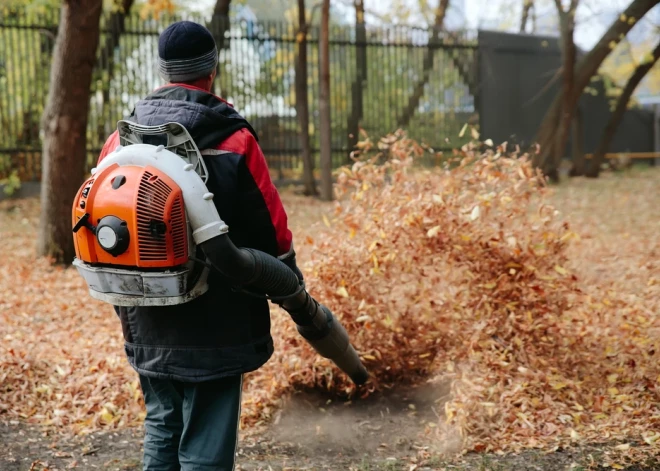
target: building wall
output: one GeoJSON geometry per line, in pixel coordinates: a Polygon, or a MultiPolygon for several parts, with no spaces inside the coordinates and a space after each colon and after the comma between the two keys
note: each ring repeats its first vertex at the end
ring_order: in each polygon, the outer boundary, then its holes
{"type": "MultiPolygon", "coordinates": [[[[479,68],[479,78],[477,107],[479,114],[482,138],[491,138],[496,143],[505,141],[518,143],[524,146],[532,144],[537,130],[552,102],[561,87],[561,55],[558,38],[484,31],[480,31],[478,56],[479,68]]],[[[627,111],[621,124],[614,137],[610,152],[649,152],[653,150],[653,113],[646,109],[632,109],[627,111]]],[[[596,83],[590,85],[598,90],[598,95],[584,94],[579,102],[584,118],[584,136],[585,152],[591,153],[596,149],[610,115],[609,103],[602,90],[602,84],[596,83]]],[[[571,144],[569,139],[567,154],[571,144]]]]}

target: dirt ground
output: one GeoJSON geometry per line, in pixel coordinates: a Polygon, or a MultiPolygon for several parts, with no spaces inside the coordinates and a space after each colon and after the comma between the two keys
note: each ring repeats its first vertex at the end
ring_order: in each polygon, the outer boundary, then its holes
{"type": "MultiPolygon", "coordinates": [[[[360,471],[386,470],[393,471],[464,470],[493,471],[516,470],[542,471],[598,469],[606,449],[596,446],[559,450],[549,453],[532,451],[517,455],[465,455],[462,460],[449,462],[447,457],[460,449],[460,437],[446,430],[439,440],[438,427],[448,392],[447,385],[432,384],[413,389],[401,390],[355,404],[328,403],[325,399],[308,395],[297,395],[291,399],[271,426],[263,430],[243,430],[239,439],[237,471],[317,470],[360,471]]],[[[88,470],[141,470],[142,430],[138,428],[66,438],[35,427],[8,420],[0,414],[0,471],[88,470]]],[[[636,264],[641,267],[648,262],[642,238],[630,230],[649,215],[649,210],[631,211],[631,206],[641,207],[636,188],[660,177],[656,169],[628,179],[623,176],[609,176],[597,181],[573,181],[558,190],[556,205],[591,229],[587,243],[610,247],[611,257],[584,256],[590,262],[584,276],[607,283],[612,265],[624,262],[617,257],[617,246],[623,243],[639,247],[636,264]]],[[[290,217],[295,224],[309,224],[320,219],[319,204],[288,194],[284,198],[290,217]]],[[[25,227],[30,234],[34,228],[8,201],[0,205],[0,227],[25,227]]],[[[660,469],[660,463],[647,463],[627,470],[660,469]]],[[[301,259],[305,258],[305,246],[300,246],[301,259]]]]}
{"type": "MultiPolygon", "coordinates": [[[[242,431],[238,448],[236,471],[296,471],[300,470],[347,471],[428,471],[432,470],[477,471],[583,471],[589,469],[609,469],[593,465],[601,462],[606,449],[595,446],[560,450],[550,453],[531,451],[516,455],[468,454],[458,461],[447,459],[460,450],[460,436],[449,434],[439,441],[434,433],[428,434],[429,424],[437,424],[448,390],[448,386],[432,384],[380,396],[355,404],[331,403],[317,396],[303,394],[293,397],[272,425],[261,431],[242,431]]],[[[136,471],[141,469],[142,429],[135,428],[113,432],[101,432],[82,437],[66,438],[15,422],[0,424],[0,471],[61,471],[66,469],[121,471],[136,471]]],[[[649,463],[645,467],[637,466],[624,469],[628,471],[659,469],[660,463],[649,463]]]]}
{"type": "MultiPolygon", "coordinates": [[[[444,457],[460,448],[460,437],[450,435],[442,443],[423,433],[428,423],[437,423],[438,410],[442,408],[442,399],[446,394],[446,385],[431,385],[379,397],[357,405],[330,404],[317,397],[302,395],[293,398],[272,426],[259,433],[241,433],[236,471],[344,470],[349,471],[427,471],[431,470],[480,471],[550,471],[602,469],[588,465],[599,462],[604,450],[596,447],[559,450],[552,453],[528,452],[518,455],[466,455],[462,460],[449,462],[444,457]]],[[[3,423],[0,427],[0,471],[51,471],[73,469],[87,470],[130,471],[141,469],[142,430],[137,428],[112,432],[96,433],[85,437],[63,438],[23,424],[3,423]]],[[[647,467],[631,467],[626,470],[658,469],[659,463],[649,463],[647,467]]]]}
{"type": "MultiPolygon", "coordinates": [[[[316,397],[305,395],[295,397],[282,412],[276,423],[261,433],[241,433],[236,471],[344,470],[349,471],[428,471],[432,470],[479,471],[550,471],[606,469],[588,465],[600,462],[604,449],[595,447],[560,450],[552,453],[532,452],[506,456],[469,454],[459,461],[448,461],[442,457],[459,450],[460,438],[451,435],[441,443],[424,434],[425,425],[437,422],[438,409],[441,409],[446,386],[427,386],[379,397],[359,405],[329,404],[316,397]]],[[[98,469],[110,471],[136,471],[141,469],[142,430],[137,428],[112,432],[96,433],[85,437],[63,438],[25,425],[3,423],[0,427],[0,471],[51,471],[73,469],[87,470],[98,469]]],[[[645,467],[631,467],[626,470],[658,469],[660,463],[650,463],[645,467]]]]}

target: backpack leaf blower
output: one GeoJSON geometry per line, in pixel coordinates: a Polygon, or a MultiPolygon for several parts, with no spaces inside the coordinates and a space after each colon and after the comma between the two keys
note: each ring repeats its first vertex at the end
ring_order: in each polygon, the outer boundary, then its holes
{"type": "Polygon", "coordinates": [[[302,337],[322,356],[331,360],[358,385],[365,383],[369,377],[344,328],[328,308],[314,300],[292,269],[279,259],[259,250],[236,247],[228,236],[229,228],[220,217],[206,184],[208,174],[200,152],[185,127],[175,122],[157,126],[143,126],[127,121],[118,121],[120,144],[115,151],[104,158],[80,188],[73,203],[72,222],[76,257],[72,263],[86,282],[92,297],[115,306],[162,306],[186,303],[208,291],[207,277],[210,269],[217,270],[234,288],[264,295],[288,312],[302,337]],[[143,136],[166,135],[167,145],[144,144],[143,136]]]}

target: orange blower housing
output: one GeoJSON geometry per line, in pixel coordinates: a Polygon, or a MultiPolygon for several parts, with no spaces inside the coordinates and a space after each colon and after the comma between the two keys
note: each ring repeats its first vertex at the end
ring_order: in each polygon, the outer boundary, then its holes
{"type": "Polygon", "coordinates": [[[176,122],[158,126],[142,126],[126,121],[118,121],[118,131],[120,144],[100,162],[80,188],[72,203],[72,228],[75,251],[74,265],[86,282],[92,297],[116,306],[162,306],[186,303],[208,291],[209,263],[192,256],[198,253],[197,240],[205,241],[229,230],[217,213],[212,195],[205,186],[208,174],[200,152],[186,128],[176,122]],[[143,136],[160,136],[166,144],[154,145],[143,143],[143,136]],[[198,232],[193,231],[193,222],[198,232]]]}
{"type": "Polygon", "coordinates": [[[188,230],[182,192],[175,182],[162,172],[152,167],[145,167],[113,164],[97,173],[82,185],[75,198],[72,210],[72,223],[74,227],[74,239],[76,258],[92,265],[107,265],[159,269],[181,266],[188,262],[188,230]]]}

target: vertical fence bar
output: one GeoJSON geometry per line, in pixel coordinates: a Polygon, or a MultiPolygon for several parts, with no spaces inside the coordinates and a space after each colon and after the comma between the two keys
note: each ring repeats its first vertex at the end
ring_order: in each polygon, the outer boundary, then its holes
{"type": "MultiPolygon", "coordinates": [[[[0,28],[0,83],[7,80],[3,78],[8,66],[7,62],[8,56],[6,41],[6,32],[5,28],[0,28]]],[[[0,90],[0,124],[6,129],[10,120],[7,114],[8,97],[6,95],[6,87],[2,87],[0,90]]],[[[9,160],[5,153],[0,150],[0,176],[6,173],[10,166],[9,160]]],[[[0,149],[9,147],[9,133],[2,133],[0,136],[0,149]]]]}
{"type": "Polygon", "coordinates": [[[14,137],[14,141],[10,147],[18,148],[18,142],[16,142],[18,135],[16,126],[17,114],[17,103],[15,98],[16,94],[16,76],[18,68],[16,65],[16,59],[15,48],[16,40],[14,36],[16,29],[10,25],[7,30],[8,44],[10,53],[8,55],[11,66],[7,66],[7,87],[8,95],[7,106],[9,118],[8,129],[10,135],[14,137]]]}
{"type": "Polygon", "coordinates": [[[20,79],[21,75],[29,77],[29,64],[22,60],[25,54],[24,50],[27,30],[23,28],[28,19],[23,15],[18,15],[16,23],[17,28],[16,31],[17,36],[16,47],[16,62],[15,67],[18,79],[15,83],[16,87],[14,97],[16,108],[15,121],[17,136],[17,142],[21,150],[22,157],[24,160],[24,166],[28,157],[25,151],[25,141],[29,138],[26,134],[26,118],[29,114],[25,108],[24,91],[24,87],[20,87],[20,79]]]}
{"type": "Polygon", "coordinates": [[[403,104],[404,104],[406,95],[404,87],[404,68],[401,64],[401,52],[396,42],[398,27],[395,26],[388,34],[388,42],[385,50],[391,50],[392,69],[394,70],[396,79],[395,83],[397,100],[396,101],[396,106],[393,102],[393,109],[396,110],[397,117],[401,113],[403,104]]]}
{"type": "MultiPolygon", "coordinates": [[[[368,44],[366,48],[366,55],[367,67],[372,66],[374,73],[367,72],[367,88],[365,96],[364,106],[363,121],[362,126],[369,135],[371,135],[371,124],[373,120],[373,114],[374,106],[376,102],[376,85],[379,81],[380,77],[387,76],[388,72],[384,64],[380,60],[379,51],[376,45],[378,38],[378,29],[370,28],[367,37],[368,44]]],[[[359,136],[358,141],[362,138],[359,136]]]]}
{"type": "Polygon", "coordinates": [[[398,115],[399,100],[392,100],[389,92],[394,92],[399,93],[401,75],[399,71],[398,47],[393,42],[393,38],[396,34],[396,26],[390,30],[383,30],[379,41],[375,47],[376,47],[384,69],[388,71],[395,76],[394,86],[394,90],[389,89],[388,85],[385,81],[379,80],[378,82],[376,102],[373,104],[375,120],[372,132],[376,133],[376,138],[389,132],[394,131],[394,129],[387,129],[383,124],[383,120],[379,119],[385,105],[389,110],[389,114],[398,115]]]}
{"type": "MultiPolygon", "coordinates": [[[[27,16],[19,16],[17,24],[19,36],[18,46],[17,48],[20,60],[21,70],[29,80],[31,75],[30,62],[25,60],[26,54],[26,48],[29,32],[27,28],[27,16]]],[[[21,87],[15,97],[18,101],[18,105],[21,111],[20,121],[18,122],[21,132],[21,142],[29,142],[30,124],[27,120],[29,119],[29,112],[26,108],[26,91],[25,87],[21,87]]]]}
{"type": "Polygon", "coordinates": [[[17,112],[15,116],[18,142],[21,148],[24,168],[29,164],[29,155],[25,148],[30,136],[27,134],[30,132],[29,113],[25,106],[25,88],[20,85],[20,76],[23,75],[29,79],[30,72],[29,62],[22,60],[25,56],[25,48],[28,30],[25,27],[27,23],[27,18],[23,15],[19,15],[16,22],[17,30],[16,56],[19,81],[16,82],[17,90],[14,96],[16,103],[17,112]]]}
{"type": "MultiPolygon", "coordinates": [[[[336,25],[331,25],[329,29],[329,49],[328,47],[330,66],[330,98],[329,102],[330,110],[330,118],[331,128],[336,123],[340,115],[337,101],[340,91],[337,87],[337,78],[341,71],[340,67],[337,67],[337,41],[341,41],[340,33],[336,25]]],[[[338,140],[344,136],[340,129],[332,129],[330,144],[330,149],[332,166],[335,167],[335,152],[338,140]]]]}
{"type": "Polygon", "coordinates": [[[374,56],[381,70],[392,78],[393,82],[388,83],[384,80],[376,80],[374,83],[374,89],[373,102],[369,104],[372,111],[372,122],[370,132],[372,139],[378,137],[377,134],[384,134],[385,130],[382,126],[382,122],[378,117],[381,113],[384,105],[390,110],[389,113],[396,115],[398,102],[392,100],[389,92],[395,92],[398,88],[399,75],[396,69],[396,61],[392,61],[396,56],[396,48],[389,46],[392,29],[379,29],[376,40],[373,45],[374,56]]]}
{"type": "MultiPolygon", "coordinates": [[[[30,148],[30,159],[26,166],[32,170],[29,172],[33,174],[38,173],[38,164],[40,153],[31,144],[35,142],[40,142],[41,99],[38,92],[41,73],[40,62],[41,57],[39,43],[39,30],[30,30],[30,39],[27,57],[32,67],[33,73],[32,79],[26,87],[28,98],[28,104],[32,118],[32,125],[29,144],[30,148]]],[[[40,20],[38,14],[34,22],[39,24],[40,20]]]]}

